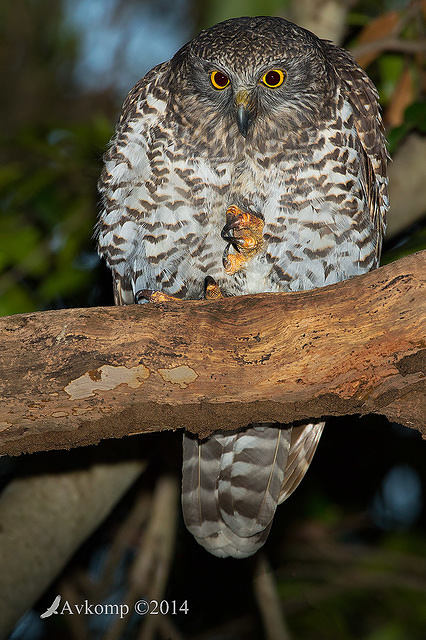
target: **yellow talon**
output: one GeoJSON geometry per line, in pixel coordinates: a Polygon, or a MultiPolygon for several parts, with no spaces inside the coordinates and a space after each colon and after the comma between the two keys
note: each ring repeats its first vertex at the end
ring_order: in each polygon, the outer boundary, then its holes
{"type": "Polygon", "coordinates": [[[244,267],[248,260],[249,260],[260,251],[263,246],[263,233],[264,221],[261,217],[251,213],[242,211],[237,205],[232,205],[227,209],[226,216],[226,223],[221,233],[222,238],[228,242],[223,258],[223,263],[225,271],[228,275],[232,275],[244,267]],[[230,255],[229,251],[231,244],[238,253],[230,255]]]}
{"type": "Polygon", "coordinates": [[[150,302],[158,303],[169,302],[182,302],[182,299],[169,295],[157,290],[149,290],[147,289],[138,291],[135,296],[135,302],[138,303],[140,299],[144,299],[150,302]]]}
{"type": "Polygon", "coordinates": [[[206,278],[205,291],[205,298],[212,300],[216,299],[220,299],[224,297],[221,292],[219,287],[215,280],[209,276],[206,278]]]}
{"type": "Polygon", "coordinates": [[[225,271],[228,275],[233,275],[237,272],[246,264],[247,260],[242,254],[233,254],[225,253],[223,259],[223,263],[225,271]]]}

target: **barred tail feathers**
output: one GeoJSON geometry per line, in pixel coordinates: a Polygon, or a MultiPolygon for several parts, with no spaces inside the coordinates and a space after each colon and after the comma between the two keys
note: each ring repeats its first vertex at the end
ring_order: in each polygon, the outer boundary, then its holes
{"type": "Polygon", "coordinates": [[[254,554],[266,541],[277,506],[290,447],[291,429],[268,425],[256,425],[235,432],[217,433],[203,441],[189,434],[184,434],[183,462],[182,501],[185,524],[200,544],[213,554],[223,558],[229,556],[243,558],[254,554]]]}

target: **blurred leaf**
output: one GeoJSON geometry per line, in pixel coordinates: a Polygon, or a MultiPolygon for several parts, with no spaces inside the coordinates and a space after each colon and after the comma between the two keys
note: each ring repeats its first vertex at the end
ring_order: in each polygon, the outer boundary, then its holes
{"type": "MultiPolygon", "coordinates": [[[[426,104],[423,102],[413,102],[405,111],[403,124],[390,130],[387,135],[390,155],[393,155],[401,142],[411,131],[416,130],[422,134],[426,134],[426,104]]],[[[424,163],[420,157],[419,162],[421,166],[424,163]]]]}
{"type": "Polygon", "coordinates": [[[381,81],[379,86],[380,96],[383,104],[387,104],[394,93],[398,82],[404,69],[404,57],[398,54],[385,53],[377,60],[377,65],[380,75],[381,81]]]}
{"type": "Polygon", "coordinates": [[[412,102],[414,98],[414,90],[412,73],[410,67],[405,67],[402,72],[384,114],[384,119],[388,126],[393,127],[400,126],[404,121],[404,113],[407,108],[412,102]]]}
{"type": "MultiPolygon", "coordinates": [[[[358,37],[358,45],[374,42],[390,35],[398,23],[400,16],[399,12],[395,11],[391,11],[381,15],[370,22],[363,28],[358,37]]],[[[380,49],[376,49],[357,58],[357,62],[364,68],[371,64],[381,53],[380,49]]]]}
{"type": "Polygon", "coordinates": [[[426,133],[426,102],[417,102],[410,105],[405,112],[405,119],[407,123],[417,130],[422,133],[426,133]]]}
{"type": "Polygon", "coordinates": [[[13,138],[3,137],[3,149],[9,148],[12,162],[0,170],[0,232],[7,240],[0,249],[0,272],[2,295],[9,298],[8,304],[3,307],[9,314],[37,308],[45,308],[68,305],[73,306],[74,297],[88,296],[94,281],[93,266],[99,264],[95,259],[76,266],[82,252],[95,255],[96,248],[92,236],[97,214],[96,180],[101,170],[101,154],[112,132],[111,124],[102,116],[92,118],[83,123],[42,130],[38,127],[27,127],[13,138]],[[13,287],[18,287],[19,294],[13,295],[13,287]],[[29,294],[21,294],[28,287],[29,294]]]}
{"type": "MultiPolygon", "coordinates": [[[[36,310],[33,300],[29,292],[21,285],[13,283],[13,286],[8,287],[8,292],[7,296],[0,295],[0,315],[10,315],[21,312],[27,312],[36,310]]],[[[4,279],[0,277],[0,291],[3,289],[4,279]]]]}
{"type": "Polygon", "coordinates": [[[87,281],[87,274],[70,266],[66,269],[56,270],[53,274],[46,277],[40,287],[39,292],[41,299],[47,302],[56,297],[62,297],[65,293],[69,295],[81,289],[87,281]]]}
{"type": "Polygon", "coordinates": [[[17,215],[12,212],[11,215],[4,215],[0,220],[0,236],[8,240],[2,244],[0,251],[0,268],[22,263],[27,260],[29,255],[36,249],[40,242],[40,234],[34,227],[26,223],[17,215]]]}
{"type": "Polygon", "coordinates": [[[405,637],[405,630],[400,623],[395,621],[391,622],[388,622],[384,624],[367,636],[366,635],[365,640],[400,640],[405,637]]]}

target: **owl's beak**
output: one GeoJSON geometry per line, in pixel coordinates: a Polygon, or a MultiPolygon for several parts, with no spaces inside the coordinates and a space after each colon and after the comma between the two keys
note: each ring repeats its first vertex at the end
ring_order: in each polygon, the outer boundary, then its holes
{"type": "Polygon", "coordinates": [[[247,136],[249,126],[253,118],[253,105],[249,93],[246,91],[239,91],[235,96],[236,118],[239,131],[244,138],[247,136]]]}
{"type": "Polygon", "coordinates": [[[247,109],[244,105],[240,105],[237,109],[237,122],[238,128],[241,134],[244,138],[247,136],[250,119],[250,115],[247,109]]]}

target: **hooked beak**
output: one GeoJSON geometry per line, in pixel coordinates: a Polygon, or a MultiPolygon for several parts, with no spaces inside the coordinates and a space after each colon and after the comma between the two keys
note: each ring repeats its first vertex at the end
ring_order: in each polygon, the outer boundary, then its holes
{"type": "Polygon", "coordinates": [[[254,106],[251,100],[249,93],[246,91],[239,91],[235,97],[235,105],[237,110],[236,115],[236,119],[239,131],[244,138],[247,136],[249,126],[253,120],[254,114],[254,106]]]}

